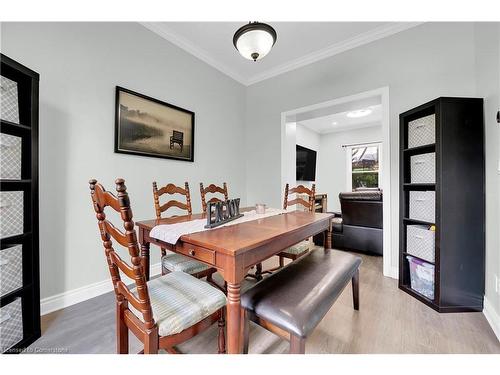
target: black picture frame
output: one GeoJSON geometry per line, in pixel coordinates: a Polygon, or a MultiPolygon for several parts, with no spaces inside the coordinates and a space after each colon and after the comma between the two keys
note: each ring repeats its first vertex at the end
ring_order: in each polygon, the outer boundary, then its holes
{"type": "MultiPolygon", "coordinates": [[[[116,85],[115,96],[115,126],[114,149],[115,153],[134,155],[167,159],[194,162],[194,145],[195,123],[195,113],[191,111],[174,105],[148,96],[116,85]],[[122,121],[120,112],[121,108],[121,95],[122,93],[142,99],[153,103],[190,116],[190,130],[189,145],[184,145],[183,139],[175,139],[172,141],[174,134],[170,136],[170,141],[165,142],[166,153],[142,151],[137,147],[133,148],[127,147],[121,142],[120,132],[121,133],[122,121]],[[175,155],[176,146],[180,147],[182,153],[185,146],[189,146],[189,154],[187,158],[186,155],[175,155]],[[171,147],[173,141],[173,148],[171,147]]],[[[183,133],[179,131],[178,133],[183,133]]]]}

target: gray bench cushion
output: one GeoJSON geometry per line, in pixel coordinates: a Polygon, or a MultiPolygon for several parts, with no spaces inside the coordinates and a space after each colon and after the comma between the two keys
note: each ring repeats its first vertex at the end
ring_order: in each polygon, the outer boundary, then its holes
{"type": "Polygon", "coordinates": [[[307,337],[325,315],[353,276],[361,263],[361,258],[342,251],[318,249],[288,265],[283,269],[258,283],[241,297],[241,305],[250,312],[267,321],[289,332],[301,337],[307,337]]]}

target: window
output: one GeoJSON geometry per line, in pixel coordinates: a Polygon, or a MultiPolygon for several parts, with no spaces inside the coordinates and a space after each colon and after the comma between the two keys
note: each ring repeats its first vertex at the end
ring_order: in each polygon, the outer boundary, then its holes
{"type": "Polygon", "coordinates": [[[356,145],[347,149],[347,164],[348,162],[347,171],[348,171],[347,180],[348,190],[353,190],[357,188],[364,187],[370,188],[375,187],[379,187],[379,171],[380,149],[380,144],[356,145]]]}

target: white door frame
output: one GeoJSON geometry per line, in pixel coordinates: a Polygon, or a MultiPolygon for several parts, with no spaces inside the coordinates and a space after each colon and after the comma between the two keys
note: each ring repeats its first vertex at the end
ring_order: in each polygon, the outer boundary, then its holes
{"type": "Polygon", "coordinates": [[[389,100],[389,86],[380,88],[311,105],[284,112],[281,113],[281,187],[286,184],[287,175],[285,138],[286,130],[287,117],[307,112],[363,99],[375,96],[381,96],[382,112],[382,147],[384,151],[382,155],[381,182],[381,187],[384,193],[383,210],[383,275],[389,277],[398,278],[398,264],[392,264],[392,259],[397,259],[398,249],[397,244],[392,245],[391,237],[392,227],[397,228],[398,224],[391,214],[391,169],[390,146],[390,123],[389,100]]]}

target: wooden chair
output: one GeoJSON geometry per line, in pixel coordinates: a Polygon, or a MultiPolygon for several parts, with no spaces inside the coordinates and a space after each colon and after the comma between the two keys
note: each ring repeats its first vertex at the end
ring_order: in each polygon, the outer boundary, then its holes
{"type": "MultiPolygon", "coordinates": [[[[285,210],[289,207],[295,205],[300,205],[304,207],[306,211],[314,212],[315,192],[315,184],[313,184],[311,189],[305,187],[302,184],[290,189],[288,182],[285,187],[284,203],[283,207],[285,210]],[[289,195],[296,194],[298,195],[293,200],[289,200],[289,195]],[[300,195],[307,195],[307,200],[303,199],[300,195]]],[[[258,264],[256,267],[256,271],[254,275],[249,274],[247,275],[258,280],[262,280],[262,274],[271,273],[276,271],[284,267],[284,258],[290,259],[293,261],[307,254],[313,245],[312,238],[308,238],[310,239],[302,241],[295,245],[288,248],[276,255],[279,257],[279,266],[270,270],[262,271],[262,265],[258,264]]]]}
{"type": "MultiPolygon", "coordinates": [[[[175,207],[186,211],[190,216],[192,213],[191,199],[188,181],[184,183],[186,187],[182,188],[170,183],[158,190],[157,183],[153,181],[153,193],[156,216],[157,220],[162,218],[162,213],[166,211],[170,208],[175,207]],[[175,200],[170,200],[160,206],[160,197],[165,194],[168,195],[178,194],[186,196],[186,203],[175,200]]],[[[181,271],[190,274],[195,277],[200,278],[206,277],[208,282],[213,283],[212,274],[216,272],[216,269],[210,267],[204,263],[198,261],[187,256],[175,253],[167,254],[165,249],[161,248],[162,256],[161,260],[162,268],[162,275],[170,272],[181,271]]]]}
{"type": "Polygon", "coordinates": [[[179,131],[173,130],[173,134],[174,135],[170,136],[170,149],[173,149],[175,143],[179,144],[182,153],[183,149],[183,139],[184,133],[179,131]]]}
{"type": "Polygon", "coordinates": [[[218,193],[222,194],[224,195],[224,199],[226,202],[229,198],[228,197],[228,192],[227,185],[224,181],[222,188],[213,184],[211,184],[206,188],[205,189],[203,183],[200,183],[200,189],[203,213],[207,213],[207,204],[213,202],[219,202],[223,200],[217,197],[213,197],[207,201],[206,200],[206,194],[209,193],[213,194],[218,193]]]}
{"type": "Polygon", "coordinates": [[[93,179],[89,181],[92,200],[116,297],[116,319],[117,353],[128,354],[128,333],[129,329],[145,346],[141,353],[150,354],[157,353],[160,348],[172,353],[178,353],[174,347],[208,328],[217,321],[219,326],[218,353],[225,353],[224,328],[225,324],[223,310],[226,303],[225,294],[207,283],[182,272],[173,272],[146,282],[145,264],[140,254],[129,199],[123,179],[116,179],[117,197],[107,191],[93,179]],[[125,232],[121,231],[106,219],[104,211],[108,206],[121,215],[125,232]],[[131,264],[123,260],[113,248],[112,239],[122,246],[127,248],[131,259],[131,264]],[[121,278],[122,273],[135,282],[135,288],[129,288],[121,278]]]}

